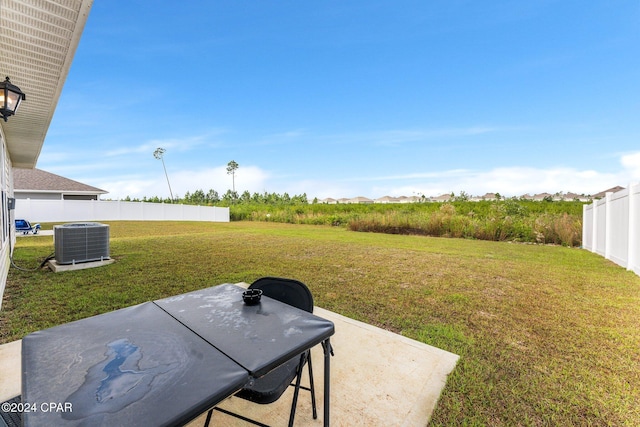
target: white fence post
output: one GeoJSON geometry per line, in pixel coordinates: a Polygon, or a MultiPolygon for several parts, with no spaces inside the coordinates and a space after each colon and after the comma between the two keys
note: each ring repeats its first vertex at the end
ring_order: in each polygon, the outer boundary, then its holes
{"type": "Polygon", "coordinates": [[[583,212],[582,235],[582,248],[590,250],[592,249],[592,241],[593,239],[591,233],[593,228],[591,222],[589,222],[593,220],[593,209],[585,204],[583,207],[583,212]]]}
{"type": "Polygon", "coordinates": [[[640,254],[638,248],[640,241],[638,222],[640,219],[640,184],[631,183],[629,186],[629,223],[628,256],[627,269],[636,272],[636,274],[640,274],[640,263],[638,258],[640,254]]]}
{"type": "Polygon", "coordinates": [[[606,259],[611,259],[611,247],[612,243],[611,241],[612,237],[611,228],[612,230],[612,225],[611,204],[612,192],[607,192],[605,196],[605,218],[606,216],[605,225],[605,238],[604,255],[606,259]]]}
{"type": "Polygon", "coordinates": [[[627,189],[616,193],[607,192],[604,199],[594,201],[591,205],[583,207],[583,248],[599,254],[640,276],[640,183],[631,183],[627,189]]]}
{"type": "Polygon", "coordinates": [[[599,241],[598,236],[598,227],[599,217],[598,213],[597,200],[592,201],[592,222],[593,220],[592,229],[592,247],[591,251],[597,253],[599,241]]]}

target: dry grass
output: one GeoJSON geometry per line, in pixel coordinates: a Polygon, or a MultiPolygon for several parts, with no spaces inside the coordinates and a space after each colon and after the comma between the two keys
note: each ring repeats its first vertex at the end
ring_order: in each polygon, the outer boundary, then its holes
{"type": "MultiPolygon", "coordinates": [[[[402,334],[462,356],[448,382],[432,420],[432,425],[636,425],[640,415],[640,278],[587,251],[563,247],[350,232],[343,228],[248,222],[220,224],[190,223],[118,223],[111,224],[111,252],[118,262],[100,269],[55,274],[45,271],[25,274],[12,268],[1,314],[0,343],[17,339],[32,331],[140,302],[226,282],[251,281],[265,274],[298,278],[309,285],[319,306],[402,334]]],[[[36,258],[48,255],[52,249],[51,237],[20,238],[16,250],[16,263],[38,265],[36,258]]]]}

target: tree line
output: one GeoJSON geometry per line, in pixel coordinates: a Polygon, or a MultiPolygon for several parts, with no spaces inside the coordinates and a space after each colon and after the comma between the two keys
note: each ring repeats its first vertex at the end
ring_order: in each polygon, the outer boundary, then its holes
{"type": "Polygon", "coordinates": [[[263,193],[245,191],[241,194],[232,190],[227,190],[227,192],[221,195],[215,190],[211,189],[206,192],[201,189],[191,192],[186,192],[183,197],[177,196],[173,198],[162,198],[157,196],[138,198],[125,197],[122,201],[180,204],[210,206],[227,206],[235,204],[253,204],[276,205],[294,205],[309,204],[306,193],[291,196],[286,192],[283,194],[263,192],[263,193]]]}

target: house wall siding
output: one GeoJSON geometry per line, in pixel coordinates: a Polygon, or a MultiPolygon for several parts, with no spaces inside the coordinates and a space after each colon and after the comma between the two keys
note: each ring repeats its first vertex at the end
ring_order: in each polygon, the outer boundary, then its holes
{"type": "Polygon", "coordinates": [[[15,236],[12,212],[8,210],[8,198],[13,196],[13,186],[11,161],[6,146],[4,134],[0,126],[0,219],[0,311],[2,308],[2,299],[5,290],[8,273],[10,266],[10,256],[12,248],[15,244],[15,236]]]}
{"type": "Polygon", "coordinates": [[[55,200],[62,200],[62,193],[55,193],[33,192],[27,192],[15,191],[15,199],[32,199],[55,200]]]}

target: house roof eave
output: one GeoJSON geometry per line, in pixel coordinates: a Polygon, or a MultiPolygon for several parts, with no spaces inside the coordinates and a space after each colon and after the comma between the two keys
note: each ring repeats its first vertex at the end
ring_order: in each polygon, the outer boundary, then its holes
{"type": "Polygon", "coordinates": [[[33,168],[36,164],[87,19],[93,0],[69,0],[63,5],[45,0],[13,1],[0,0],[0,50],[3,76],[9,76],[13,84],[19,87],[27,95],[20,107],[19,111],[6,122],[0,123],[8,152],[14,167],[33,168]]]}

